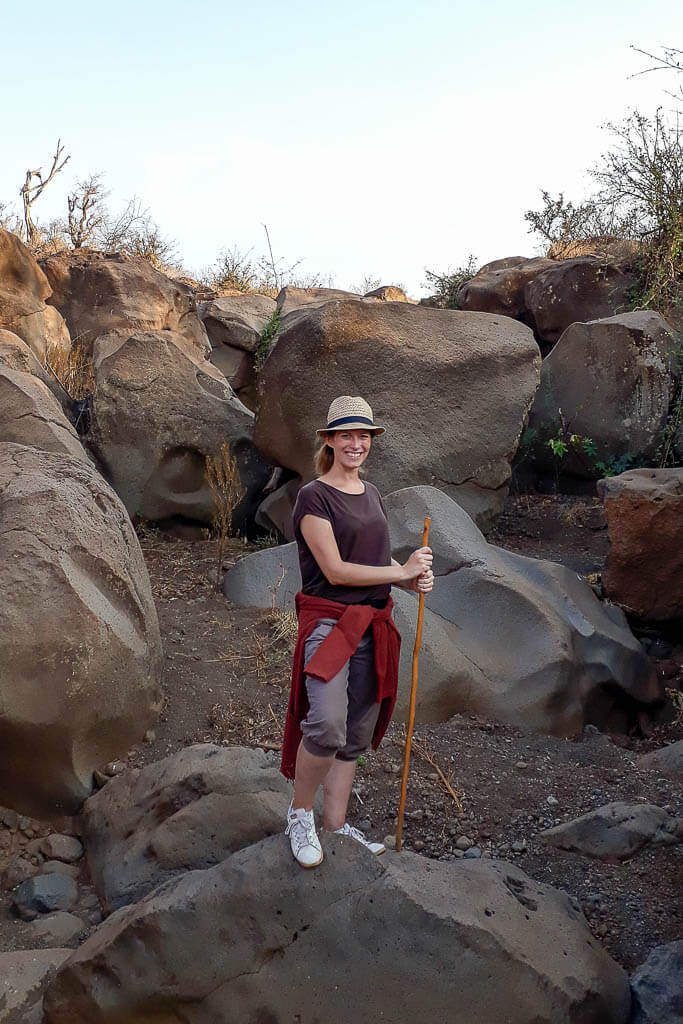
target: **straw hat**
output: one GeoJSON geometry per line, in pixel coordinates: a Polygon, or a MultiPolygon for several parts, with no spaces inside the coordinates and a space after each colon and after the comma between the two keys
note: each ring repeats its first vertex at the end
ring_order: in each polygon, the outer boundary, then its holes
{"type": "Polygon", "coordinates": [[[372,408],[362,397],[341,396],[332,401],[328,411],[326,428],[317,429],[317,435],[322,436],[329,431],[358,429],[371,431],[377,435],[384,433],[386,428],[374,425],[372,408]]]}

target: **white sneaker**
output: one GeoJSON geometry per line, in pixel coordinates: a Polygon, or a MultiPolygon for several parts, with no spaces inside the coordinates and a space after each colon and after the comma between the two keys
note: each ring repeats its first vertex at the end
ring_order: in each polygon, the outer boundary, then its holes
{"type": "Polygon", "coordinates": [[[285,833],[290,839],[291,850],[298,863],[305,868],[311,868],[320,864],[323,858],[323,852],[316,832],[313,811],[307,811],[303,808],[294,809],[291,802],[288,811],[288,822],[285,833]]]}
{"type": "Polygon", "coordinates": [[[385,852],[385,847],[383,843],[377,842],[372,842],[366,839],[363,833],[358,829],[346,823],[339,829],[335,830],[335,834],[348,836],[359,842],[368,849],[375,855],[379,855],[385,852]]]}

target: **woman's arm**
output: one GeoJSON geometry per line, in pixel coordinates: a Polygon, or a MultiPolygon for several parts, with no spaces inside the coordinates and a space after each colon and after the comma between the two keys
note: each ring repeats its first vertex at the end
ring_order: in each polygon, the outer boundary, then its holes
{"type": "Polygon", "coordinates": [[[342,561],[332,527],[328,520],[307,513],[302,519],[300,526],[301,532],[318,565],[330,584],[342,586],[373,586],[387,583],[392,584],[408,583],[431,568],[432,560],[431,548],[425,547],[413,552],[405,564],[401,565],[393,560],[391,566],[371,566],[352,563],[342,561]]]}
{"type": "MultiPolygon", "coordinates": [[[[420,593],[429,593],[433,589],[434,581],[434,576],[433,571],[429,569],[418,576],[406,582],[394,584],[402,589],[420,593]]],[[[398,562],[392,558],[392,566],[400,566],[398,562]]]]}

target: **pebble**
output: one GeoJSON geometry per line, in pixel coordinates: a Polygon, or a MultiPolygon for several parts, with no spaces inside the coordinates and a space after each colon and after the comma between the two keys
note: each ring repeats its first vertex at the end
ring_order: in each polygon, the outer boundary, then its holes
{"type": "Polygon", "coordinates": [[[528,763],[522,760],[521,760],[517,762],[516,761],[515,767],[516,769],[523,770],[527,768],[528,767],[528,763]]]}
{"type": "Polygon", "coordinates": [[[76,837],[62,834],[53,834],[41,839],[40,852],[49,860],[58,860],[67,863],[72,863],[81,858],[83,854],[83,847],[80,841],[76,837]]]}
{"type": "Polygon", "coordinates": [[[150,729],[145,732],[144,737],[144,741],[148,743],[153,743],[156,739],[156,732],[152,729],[150,729]]]}
{"type": "Polygon", "coordinates": [[[19,885],[36,874],[38,870],[37,867],[28,860],[22,857],[16,857],[10,863],[3,875],[3,884],[8,889],[12,889],[19,885]]]}
{"type": "Polygon", "coordinates": [[[559,804],[559,802],[557,798],[551,795],[549,796],[548,796],[546,801],[549,806],[554,806],[559,804]]]}
{"type": "Polygon", "coordinates": [[[43,863],[40,870],[42,874],[61,873],[69,876],[75,879],[78,877],[80,870],[78,866],[74,864],[69,864],[59,860],[49,860],[43,863]]]}
{"type": "Polygon", "coordinates": [[[467,859],[477,859],[481,858],[482,854],[481,849],[477,846],[472,846],[464,852],[464,857],[467,859]]]}
{"type": "Polygon", "coordinates": [[[413,845],[413,849],[417,852],[421,852],[425,847],[425,843],[420,839],[414,841],[413,845]]]}
{"type": "Polygon", "coordinates": [[[396,836],[392,834],[384,837],[382,841],[384,845],[387,849],[395,849],[396,843],[396,836]]]}
{"type": "Polygon", "coordinates": [[[458,850],[465,851],[473,847],[473,841],[468,837],[462,834],[456,841],[455,845],[458,850]]]}

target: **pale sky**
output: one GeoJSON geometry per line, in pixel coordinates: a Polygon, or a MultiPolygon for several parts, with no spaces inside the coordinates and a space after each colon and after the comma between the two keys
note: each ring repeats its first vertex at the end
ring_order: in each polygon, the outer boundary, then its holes
{"type": "Polygon", "coordinates": [[[610,143],[602,124],[620,120],[634,107],[646,113],[675,104],[665,93],[676,81],[661,73],[629,78],[648,64],[629,44],[653,51],[664,45],[683,47],[683,7],[668,0],[579,0],[561,5],[539,0],[421,1],[269,2],[120,0],[115,4],[36,0],[27,8],[0,0],[3,54],[0,64],[0,202],[16,200],[28,166],[48,168],[58,135],[72,158],[33,208],[39,220],[62,215],[76,179],[103,171],[113,207],[137,195],[176,245],[189,271],[212,264],[222,248],[264,251],[263,222],[268,224],[276,254],[291,262],[302,258],[301,272],[330,274],[338,288],[352,287],[368,275],[403,284],[414,298],[424,293],[424,267],[440,271],[465,263],[471,252],[479,262],[538,251],[522,217],[525,209],[540,205],[540,188],[581,199],[591,187],[585,172],[610,143]]]}

